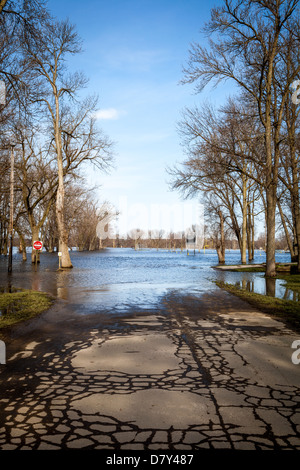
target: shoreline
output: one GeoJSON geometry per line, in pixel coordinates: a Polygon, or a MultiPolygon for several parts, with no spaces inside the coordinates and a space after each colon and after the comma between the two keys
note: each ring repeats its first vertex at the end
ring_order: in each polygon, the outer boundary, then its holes
{"type": "MultiPolygon", "coordinates": [[[[258,269],[265,270],[266,266],[266,263],[257,263],[253,264],[244,264],[226,265],[226,264],[211,266],[214,269],[224,271],[228,270],[229,271],[235,270],[236,271],[241,271],[239,270],[251,272],[249,271],[257,272],[255,271],[258,267],[258,269]]],[[[293,262],[276,262],[275,264],[278,272],[288,272],[293,266],[297,266],[297,263],[293,262]]]]}

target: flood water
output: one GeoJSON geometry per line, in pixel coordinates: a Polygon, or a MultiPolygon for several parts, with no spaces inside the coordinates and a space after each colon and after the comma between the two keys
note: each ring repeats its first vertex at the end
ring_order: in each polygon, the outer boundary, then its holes
{"type": "MultiPolygon", "coordinates": [[[[27,288],[47,292],[57,297],[78,305],[78,311],[82,313],[104,310],[109,311],[123,311],[137,306],[142,309],[153,308],[162,297],[173,291],[186,294],[190,293],[197,296],[217,288],[212,280],[221,280],[232,283],[259,293],[284,297],[292,299],[294,294],[283,288],[283,281],[269,280],[268,285],[263,273],[220,272],[214,269],[218,262],[215,250],[209,250],[187,254],[187,252],[149,249],[136,251],[132,249],[118,248],[112,248],[97,252],[82,252],[70,251],[73,269],[64,271],[58,271],[58,257],[56,253],[49,254],[45,252],[41,254],[41,263],[36,266],[31,263],[29,254],[27,262],[23,262],[20,254],[15,253],[13,257],[13,273],[8,277],[7,270],[7,257],[0,256],[0,285],[5,288],[9,282],[11,286],[18,288],[27,288]]],[[[226,252],[226,264],[240,264],[240,251],[231,251],[226,252]]],[[[289,254],[277,252],[276,261],[281,262],[290,262],[289,254]]],[[[263,263],[265,259],[265,254],[257,250],[253,263],[263,263]]]]}

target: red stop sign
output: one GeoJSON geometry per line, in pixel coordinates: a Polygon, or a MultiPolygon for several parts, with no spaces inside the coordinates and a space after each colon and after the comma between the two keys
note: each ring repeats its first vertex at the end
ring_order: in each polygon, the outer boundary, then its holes
{"type": "Polygon", "coordinates": [[[40,241],[34,241],[33,246],[33,248],[37,250],[41,250],[43,246],[43,243],[40,241]]]}

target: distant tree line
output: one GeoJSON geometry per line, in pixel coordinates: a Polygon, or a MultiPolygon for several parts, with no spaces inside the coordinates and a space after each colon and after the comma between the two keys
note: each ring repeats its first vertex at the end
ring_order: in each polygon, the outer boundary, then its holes
{"type": "Polygon", "coordinates": [[[255,221],[260,213],[264,216],[266,231],[267,276],[275,276],[276,230],[281,229],[285,235],[288,248],[300,271],[300,212],[299,187],[300,169],[299,165],[300,149],[299,118],[300,104],[300,21],[299,0],[248,0],[244,2],[232,0],[224,0],[222,6],[212,9],[210,20],[202,30],[210,40],[208,48],[195,42],[191,47],[182,82],[186,84],[195,84],[198,94],[210,84],[216,85],[225,80],[235,85],[237,93],[220,106],[207,104],[184,110],[179,130],[187,157],[183,163],[170,169],[172,188],[183,192],[186,197],[198,197],[204,202],[217,247],[220,262],[224,262],[226,229],[235,234],[241,254],[241,262],[245,263],[253,258],[255,242],[255,221]]]}
{"type": "MultiPolygon", "coordinates": [[[[187,241],[185,232],[175,233],[162,230],[149,230],[135,229],[130,231],[125,235],[120,235],[116,234],[112,237],[107,237],[99,242],[99,248],[119,248],[148,249],[175,251],[180,250],[187,251],[187,241]]],[[[204,229],[205,237],[194,250],[204,253],[208,249],[218,251],[219,229],[219,225],[210,220],[204,229]]],[[[227,223],[224,232],[224,248],[227,250],[239,250],[239,244],[236,236],[227,223]]],[[[288,247],[286,238],[284,232],[280,231],[277,235],[275,241],[276,250],[283,251],[287,251],[288,247]]],[[[253,250],[265,250],[266,244],[266,237],[265,233],[260,233],[254,238],[253,250]]]]}
{"type": "MultiPolygon", "coordinates": [[[[72,267],[68,246],[77,246],[81,249],[95,249],[97,242],[95,238],[97,224],[103,215],[103,207],[109,208],[109,204],[98,202],[83,175],[89,163],[106,172],[113,161],[112,142],[98,127],[94,116],[98,105],[97,96],[82,97],[88,79],[80,72],[71,72],[67,65],[67,59],[80,53],[82,44],[74,26],[67,20],[59,21],[51,16],[43,0],[1,0],[0,6],[0,81],[5,87],[5,99],[1,99],[0,110],[0,253],[6,255],[9,241],[10,199],[12,183],[14,191],[14,213],[13,228],[26,259],[26,240],[42,240],[47,250],[58,249],[62,254],[62,268],[72,267]],[[9,173],[14,160],[14,183],[9,173]]],[[[39,254],[32,249],[32,262],[39,254]]]]}

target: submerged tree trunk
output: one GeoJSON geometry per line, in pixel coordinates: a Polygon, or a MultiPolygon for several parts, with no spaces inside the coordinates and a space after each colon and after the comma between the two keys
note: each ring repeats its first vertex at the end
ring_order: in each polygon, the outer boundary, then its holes
{"type": "Polygon", "coordinates": [[[247,261],[247,183],[245,175],[242,175],[243,183],[243,190],[242,211],[242,236],[241,257],[241,263],[246,265],[247,261]]]}
{"type": "Polygon", "coordinates": [[[68,235],[65,227],[64,214],[64,189],[63,185],[59,184],[57,194],[56,208],[57,222],[59,237],[59,250],[61,253],[61,268],[72,268],[72,265],[69,253],[68,244],[68,235]]]}
{"type": "Polygon", "coordinates": [[[284,230],[285,235],[287,243],[291,256],[291,260],[293,260],[295,255],[294,250],[293,244],[290,236],[283,211],[281,205],[280,201],[278,199],[277,203],[282,223],[284,230]]]}
{"type": "Polygon", "coordinates": [[[267,192],[266,196],[267,202],[267,212],[266,216],[267,230],[266,256],[266,277],[276,277],[275,250],[275,222],[276,224],[275,215],[275,211],[276,207],[275,198],[273,192],[273,187],[267,188],[267,192]]]}
{"type": "Polygon", "coordinates": [[[26,243],[24,237],[22,233],[18,231],[18,233],[20,240],[20,252],[22,253],[22,257],[23,261],[26,261],[27,259],[26,247],[26,243]]]}
{"type": "MultiPolygon", "coordinates": [[[[267,235],[266,258],[266,277],[276,277],[275,250],[276,215],[277,195],[278,155],[279,148],[278,147],[273,150],[271,112],[271,93],[272,85],[273,63],[275,51],[273,50],[272,58],[270,64],[267,76],[267,88],[265,129],[265,140],[266,162],[266,182],[265,186],[266,194],[266,227],[267,235]]],[[[278,144],[278,139],[276,142],[276,137],[278,133],[278,129],[275,130],[274,145],[278,144]]]]}
{"type": "Polygon", "coordinates": [[[224,224],[224,218],[222,213],[219,209],[218,214],[220,221],[220,237],[221,238],[217,237],[216,245],[216,248],[218,256],[219,264],[224,264],[225,262],[225,243],[224,224]]]}
{"type": "Polygon", "coordinates": [[[68,248],[68,235],[65,224],[64,215],[64,198],[65,194],[64,187],[64,175],[63,168],[62,147],[60,125],[59,100],[57,95],[55,96],[56,110],[56,116],[54,124],[55,126],[55,137],[57,158],[58,170],[58,185],[56,203],[56,213],[58,230],[59,242],[59,250],[61,253],[61,268],[73,268],[71,261],[68,248]]]}
{"type": "Polygon", "coordinates": [[[39,240],[39,230],[38,226],[33,226],[32,229],[32,248],[31,259],[32,263],[39,263],[40,261],[40,251],[33,248],[33,244],[34,242],[39,240]]]}
{"type": "Polygon", "coordinates": [[[97,237],[95,236],[90,240],[89,247],[89,251],[95,251],[96,249],[97,237]]]}
{"type": "Polygon", "coordinates": [[[296,188],[294,184],[292,199],[292,204],[294,215],[293,220],[294,218],[294,226],[295,240],[294,259],[297,263],[297,271],[300,272],[300,252],[299,248],[300,244],[300,214],[299,195],[298,184],[296,188]]]}
{"type": "Polygon", "coordinates": [[[248,261],[253,261],[254,257],[254,217],[253,212],[254,208],[252,206],[252,213],[251,211],[251,207],[249,203],[248,204],[248,209],[247,230],[247,235],[248,255],[248,261]]]}

